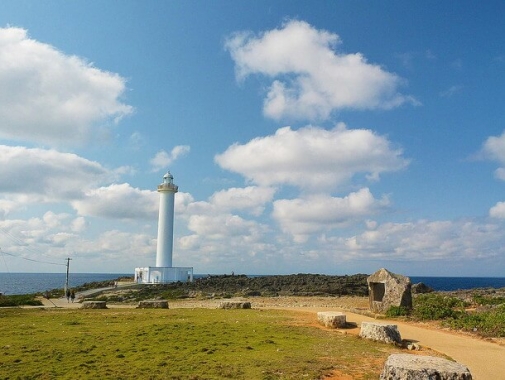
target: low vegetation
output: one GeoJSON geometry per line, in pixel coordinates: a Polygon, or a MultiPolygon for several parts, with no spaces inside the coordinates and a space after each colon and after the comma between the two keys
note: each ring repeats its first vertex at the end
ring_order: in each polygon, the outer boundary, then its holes
{"type": "Polygon", "coordinates": [[[484,337],[505,337],[505,298],[491,294],[481,294],[477,291],[466,299],[440,293],[434,293],[418,295],[414,298],[413,309],[409,310],[404,308],[393,307],[388,310],[387,316],[392,317],[406,316],[416,320],[429,321],[440,321],[443,326],[458,330],[471,332],[484,337]]]}
{"type": "Polygon", "coordinates": [[[275,310],[167,309],[119,309],[97,310],[67,309],[14,309],[3,309],[0,314],[0,333],[3,338],[0,347],[0,377],[14,379],[74,379],[78,378],[153,379],[321,379],[332,372],[352,378],[377,379],[385,360],[390,354],[399,350],[393,346],[363,340],[353,336],[301,323],[299,313],[275,310]]]}
{"type": "Polygon", "coordinates": [[[28,294],[24,295],[0,295],[0,307],[13,307],[25,305],[36,306],[42,305],[41,301],[37,299],[35,294],[28,294]]]}

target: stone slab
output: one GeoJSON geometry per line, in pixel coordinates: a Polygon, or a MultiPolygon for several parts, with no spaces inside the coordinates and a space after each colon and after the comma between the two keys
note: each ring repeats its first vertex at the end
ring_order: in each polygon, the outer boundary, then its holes
{"type": "Polygon", "coordinates": [[[326,327],[335,328],[341,328],[346,327],[346,315],[341,312],[327,311],[323,312],[318,312],[317,315],[318,321],[326,327]]]}
{"type": "Polygon", "coordinates": [[[376,323],[377,322],[362,322],[359,336],[366,339],[388,343],[401,343],[402,341],[400,333],[398,330],[397,325],[376,323]]]}
{"type": "Polygon", "coordinates": [[[459,363],[438,357],[407,354],[393,354],[388,357],[380,376],[380,380],[426,380],[430,379],[443,380],[472,380],[472,376],[467,367],[459,363]]]}

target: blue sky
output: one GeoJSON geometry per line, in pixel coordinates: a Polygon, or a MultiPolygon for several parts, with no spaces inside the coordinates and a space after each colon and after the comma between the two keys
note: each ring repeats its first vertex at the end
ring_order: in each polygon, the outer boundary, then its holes
{"type": "Polygon", "coordinates": [[[266,274],[311,273],[340,274],[371,273],[382,267],[408,275],[460,276],[505,276],[505,6],[504,2],[436,1],[411,2],[335,1],[157,1],[1,1],[0,5],[0,272],[58,272],[69,256],[74,272],[132,273],[135,267],[155,264],[158,198],[156,187],[169,169],[177,185],[173,265],[194,267],[195,273],[229,273],[266,274]]]}

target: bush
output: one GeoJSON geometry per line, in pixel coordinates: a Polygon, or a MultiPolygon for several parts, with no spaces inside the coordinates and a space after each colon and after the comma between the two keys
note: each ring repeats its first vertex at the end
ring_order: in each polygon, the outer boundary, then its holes
{"type": "Polygon", "coordinates": [[[473,295],[473,300],[475,304],[483,306],[492,305],[496,305],[505,304],[505,298],[503,297],[487,297],[483,295],[478,294],[474,294],[476,295],[473,295]]]}
{"type": "Polygon", "coordinates": [[[505,337],[505,304],[489,311],[476,313],[465,313],[456,319],[447,321],[444,323],[449,327],[456,329],[462,329],[462,330],[474,332],[482,336],[489,337],[505,337]]]}
{"type": "Polygon", "coordinates": [[[41,301],[35,299],[35,294],[28,294],[24,295],[7,295],[9,296],[1,295],[0,298],[0,307],[11,307],[24,305],[35,306],[39,306],[43,305],[41,301]]]}
{"type": "Polygon", "coordinates": [[[410,310],[407,308],[403,306],[391,306],[386,312],[386,316],[391,318],[392,317],[408,316],[410,314],[410,310]]]}
{"type": "Polygon", "coordinates": [[[422,294],[414,299],[414,305],[412,315],[416,318],[422,320],[438,320],[450,318],[457,318],[462,313],[462,309],[464,306],[464,302],[458,298],[445,296],[437,294],[422,294]],[[454,310],[458,308],[461,310],[454,310]]]}

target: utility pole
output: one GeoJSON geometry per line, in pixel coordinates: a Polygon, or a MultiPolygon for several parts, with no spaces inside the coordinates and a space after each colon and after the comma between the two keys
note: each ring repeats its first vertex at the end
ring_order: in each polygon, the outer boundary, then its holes
{"type": "Polygon", "coordinates": [[[67,293],[67,290],[70,288],[68,287],[69,281],[69,263],[71,259],[72,258],[67,258],[66,271],[66,276],[65,289],[65,297],[67,293]]]}

